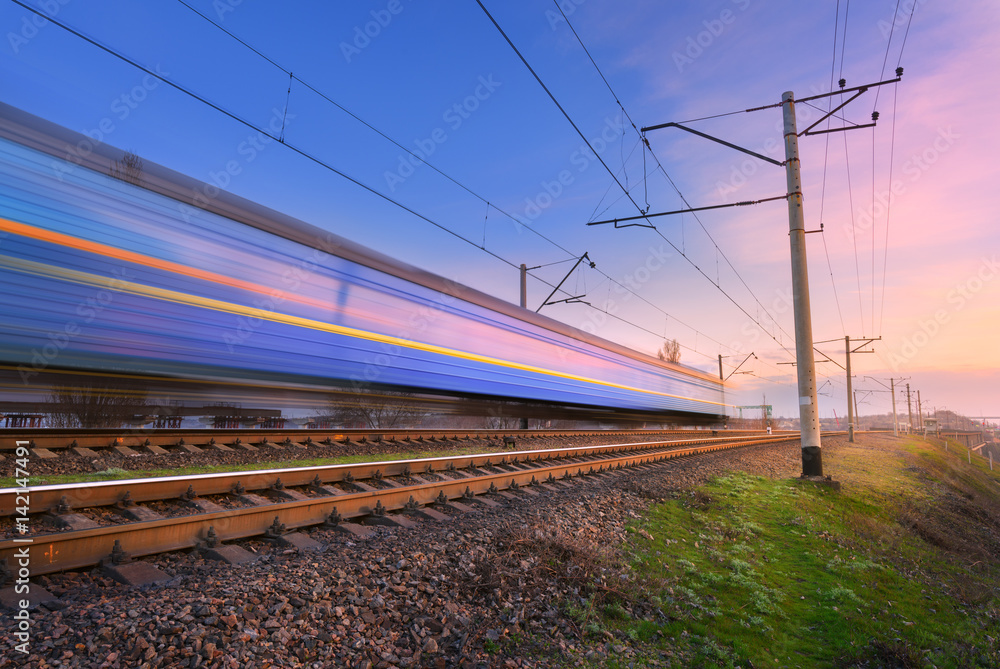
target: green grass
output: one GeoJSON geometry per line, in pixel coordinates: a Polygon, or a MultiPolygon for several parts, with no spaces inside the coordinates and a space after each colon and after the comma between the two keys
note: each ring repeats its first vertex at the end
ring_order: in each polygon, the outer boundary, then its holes
{"type": "Polygon", "coordinates": [[[1000,667],[1000,571],[996,562],[1000,540],[1000,484],[985,464],[969,465],[959,454],[913,440],[900,443],[900,453],[843,446],[824,462],[826,471],[843,483],[843,492],[790,480],[772,480],[739,473],[719,479],[689,495],[654,506],[648,516],[634,526],[630,564],[640,586],[635,595],[656,604],[661,614],[641,621],[606,607],[594,624],[643,643],[643,660],[621,664],[615,659],[605,666],[658,666],[659,650],[682,647],[699,667],[785,667],[1000,667]]]}
{"type": "MultiPolygon", "coordinates": [[[[327,458],[313,458],[298,460],[285,460],[256,463],[190,466],[171,468],[126,470],[118,468],[110,468],[106,470],[86,473],[59,475],[46,475],[30,476],[30,486],[65,484],[96,481],[104,481],[238,471],[250,471],[266,469],[283,469],[287,468],[405,460],[487,453],[492,453],[496,449],[475,448],[461,449],[340,456],[327,458]]],[[[0,488],[18,486],[14,477],[0,477],[0,488]]]]}

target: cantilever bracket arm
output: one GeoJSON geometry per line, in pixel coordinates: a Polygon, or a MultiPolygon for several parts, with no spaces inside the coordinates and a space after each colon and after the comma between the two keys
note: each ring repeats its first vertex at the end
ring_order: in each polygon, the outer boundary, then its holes
{"type": "Polygon", "coordinates": [[[865,337],[853,341],[861,341],[862,343],[855,349],[851,350],[851,353],[874,353],[874,350],[868,351],[861,350],[861,349],[875,341],[881,341],[881,336],[876,338],[863,338],[865,337]]]}
{"type": "Polygon", "coordinates": [[[596,268],[596,263],[591,260],[586,251],[576,262],[566,275],[545,299],[535,312],[538,313],[545,306],[562,302],[571,303],[579,303],[584,301],[579,298],[585,297],[585,295],[576,296],[556,301],[550,301],[555,294],[572,274],[580,264],[586,260],[591,268],[596,268]]]}
{"type": "Polygon", "coordinates": [[[581,303],[585,304],[590,305],[590,303],[580,298],[586,297],[585,293],[584,295],[575,296],[559,300],[555,300],[547,301],[543,306],[547,305],[551,305],[561,303],[581,303]]]}
{"type": "Polygon", "coordinates": [[[653,130],[671,127],[675,127],[717,143],[750,155],[762,160],[780,167],[783,167],[785,163],[777,161],[771,158],[707,134],[687,127],[680,124],[672,122],[653,126],[645,127],[641,129],[642,133],[653,130]]]}
{"type": "Polygon", "coordinates": [[[861,87],[855,94],[839,105],[835,107],[821,117],[815,122],[804,130],[799,133],[800,136],[820,133],[811,133],[812,129],[819,125],[824,121],[834,115],[838,111],[863,94],[869,89],[865,87],[861,87]]]}
{"type": "Polygon", "coordinates": [[[735,374],[736,374],[740,367],[751,357],[758,359],[754,352],[751,352],[741,363],[734,368],[734,370],[722,381],[724,382],[730,378],[735,374]]]}
{"type": "Polygon", "coordinates": [[[649,218],[718,209],[741,206],[749,206],[779,200],[787,200],[788,195],[781,195],[758,200],[742,201],[731,203],[690,208],[657,213],[595,221],[587,223],[588,226],[608,224],[613,223],[616,228],[621,228],[637,226],[653,228],[655,226],[639,224],[618,225],[623,222],[649,218]]]}

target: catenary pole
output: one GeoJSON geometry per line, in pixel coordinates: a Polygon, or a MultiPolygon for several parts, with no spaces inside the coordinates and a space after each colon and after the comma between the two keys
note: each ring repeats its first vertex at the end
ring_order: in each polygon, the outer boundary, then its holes
{"type": "Polygon", "coordinates": [[[896,437],[898,437],[898,424],[896,408],[896,401],[894,389],[894,379],[890,377],[890,389],[892,400],[893,417],[894,435],[896,437]]]}
{"type": "Polygon", "coordinates": [[[917,396],[918,418],[918,430],[923,430],[923,419],[921,397],[920,392],[921,391],[917,390],[917,396]]]}
{"type": "Polygon", "coordinates": [[[851,369],[851,342],[849,336],[845,336],[846,364],[847,391],[848,411],[848,424],[849,442],[855,442],[855,429],[854,425],[855,417],[851,369]]]}
{"type": "Polygon", "coordinates": [[[527,292],[526,288],[527,276],[527,269],[526,264],[520,264],[520,305],[523,309],[527,307],[527,292]]]}
{"type": "Polygon", "coordinates": [[[908,433],[913,430],[913,420],[911,398],[910,384],[908,382],[906,385],[906,390],[908,413],[908,433]]]}
{"type": "Polygon", "coordinates": [[[789,90],[782,95],[782,101],[789,217],[789,232],[791,255],[793,301],[796,348],[796,366],[797,370],[803,476],[823,476],[817,392],[806,253],[803,204],[794,99],[794,94],[789,90]]]}

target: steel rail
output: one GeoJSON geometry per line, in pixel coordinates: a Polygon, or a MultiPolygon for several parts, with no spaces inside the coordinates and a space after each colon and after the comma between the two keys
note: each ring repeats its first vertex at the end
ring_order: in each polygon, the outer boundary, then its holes
{"type": "MultiPolygon", "coordinates": [[[[685,448],[616,455],[597,462],[564,462],[539,466],[529,470],[485,474],[469,478],[425,482],[388,489],[350,493],[227,510],[88,529],[30,536],[30,544],[23,539],[0,542],[0,561],[12,566],[27,549],[32,576],[88,567],[108,560],[117,545],[131,556],[137,557],[197,547],[212,534],[224,542],[264,534],[276,523],[295,529],[325,523],[333,515],[346,519],[372,515],[378,506],[390,511],[447,500],[464,499],[494,491],[506,491],[528,486],[536,487],[583,475],[603,473],[619,467],[632,467],[749,445],[746,440],[733,443],[716,443],[685,448]]],[[[796,440],[797,435],[754,439],[754,444],[796,440]]]]}
{"type": "MultiPolygon", "coordinates": [[[[344,443],[348,441],[361,442],[475,439],[488,440],[565,437],[597,437],[690,434],[705,433],[709,430],[547,430],[519,429],[497,430],[387,429],[214,429],[117,429],[42,428],[28,429],[17,428],[12,429],[0,429],[0,452],[15,450],[19,441],[33,449],[62,450],[77,447],[99,449],[119,447],[140,448],[146,446],[173,447],[181,444],[209,448],[216,444],[231,446],[236,443],[256,445],[265,440],[271,445],[296,444],[302,445],[344,443]]],[[[725,430],[726,435],[735,436],[762,434],[759,430],[725,430]]]]}
{"type": "MultiPolygon", "coordinates": [[[[761,436],[723,437],[646,442],[524,451],[497,452],[473,455],[449,456],[417,459],[244,471],[37,486],[30,487],[31,513],[49,512],[64,503],[73,509],[116,505],[127,491],[132,502],[166,500],[181,497],[191,489],[198,496],[230,493],[238,484],[248,491],[269,489],[279,480],[285,487],[304,486],[316,482],[323,484],[342,482],[351,478],[362,480],[374,478],[404,476],[408,473],[435,472],[481,466],[506,460],[521,461],[534,458],[572,458],[597,456],[616,451],[633,451],[663,447],[726,442],[748,442],[767,437],[761,436]]],[[[0,488],[0,517],[15,515],[18,495],[25,493],[23,487],[0,488]]]]}

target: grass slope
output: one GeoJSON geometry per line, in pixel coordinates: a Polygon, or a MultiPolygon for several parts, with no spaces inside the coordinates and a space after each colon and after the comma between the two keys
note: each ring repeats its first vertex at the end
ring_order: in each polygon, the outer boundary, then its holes
{"type": "Polygon", "coordinates": [[[652,603],[660,614],[641,620],[624,615],[620,606],[604,605],[599,623],[638,642],[640,657],[606,662],[600,666],[670,666],[667,649],[679,650],[686,667],[1000,667],[1000,475],[975,456],[970,466],[964,448],[959,452],[913,438],[898,439],[862,435],[857,443],[824,450],[825,471],[843,484],[842,492],[802,482],[732,474],[678,499],[655,505],[647,517],[633,527],[630,555],[639,597],[652,603]]]}

